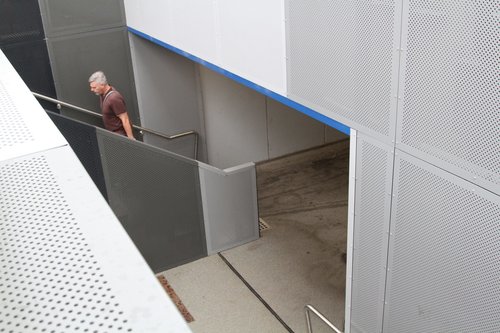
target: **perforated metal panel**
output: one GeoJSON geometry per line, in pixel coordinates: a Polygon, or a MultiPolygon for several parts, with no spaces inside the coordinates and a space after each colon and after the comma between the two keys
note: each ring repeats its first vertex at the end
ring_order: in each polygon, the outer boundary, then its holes
{"type": "Polygon", "coordinates": [[[251,163],[231,168],[231,171],[220,170],[201,163],[199,169],[203,203],[207,251],[209,255],[255,240],[259,239],[259,225],[255,164],[251,163]]]}
{"type": "Polygon", "coordinates": [[[203,219],[203,215],[198,168],[197,162],[122,136],[98,129],[98,138],[110,206],[152,269],[157,272],[203,257],[207,255],[203,219]]]}
{"type": "Polygon", "coordinates": [[[384,333],[441,332],[468,332],[495,333],[500,331],[500,197],[402,152],[397,153],[395,175],[395,196],[392,213],[389,269],[387,287],[387,303],[384,318],[384,333]]]}
{"type": "Polygon", "coordinates": [[[393,140],[395,124],[397,81],[399,61],[399,46],[401,2],[393,0],[330,1],[288,0],[286,13],[287,27],[287,81],[289,97],[346,124],[387,142],[393,140]]]}
{"type": "MultiPolygon", "coordinates": [[[[58,98],[69,103],[100,113],[99,98],[89,91],[88,80],[89,76],[98,69],[104,71],[110,84],[116,88],[124,97],[128,113],[133,123],[139,125],[140,121],[137,109],[137,104],[128,39],[128,34],[125,28],[116,28],[72,35],[66,35],[58,37],[52,37],[47,40],[58,98]]],[[[77,119],[80,112],[64,109],[61,114],[68,114],[77,119]]]]}
{"type": "Polygon", "coordinates": [[[0,125],[2,129],[0,132],[0,152],[3,147],[8,147],[33,141],[34,139],[28,127],[21,116],[19,111],[13,101],[10,95],[5,88],[3,83],[0,81],[0,125]]]}
{"type": "Polygon", "coordinates": [[[0,332],[128,332],[132,331],[114,294],[92,252],[63,193],[44,156],[35,156],[0,164],[0,332]]]}
{"type": "Polygon", "coordinates": [[[113,27],[123,26],[125,23],[125,17],[123,5],[123,1],[117,0],[88,0],[84,2],[59,0],[39,0],[42,13],[44,17],[44,26],[47,36],[64,35],[87,31],[98,30],[102,30],[113,27]]]}
{"type": "Polygon", "coordinates": [[[405,0],[405,8],[403,42],[408,51],[403,53],[403,77],[401,81],[401,90],[404,96],[401,114],[398,120],[398,148],[443,167],[477,184],[500,194],[500,156],[499,151],[500,129],[500,91],[499,87],[500,75],[498,57],[500,53],[499,1],[465,0],[449,1],[405,0]]]}
{"type": "MultiPolygon", "coordinates": [[[[36,92],[54,98],[56,98],[54,82],[52,75],[51,67],[45,40],[41,39],[40,40],[6,45],[2,47],[4,53],[31,91],[36,92]]],[[[45,109],[57,110],[56,105],[47,101],[39,100],[45,109]]]]}
{"type": "Polygon", "coordinates": [[[103,196],[105,198],[107,198],[107,194],[102,167],[99,148],[97,140],[97,136],[95,127],[85,124],[51,112],[47,112],[51,119],[64,136],[84,167],[103,196]]]}
{"type": "Polygon", "coordinates": [[[380,143],[365,135],[358,132],[357,148],[355,201],[353,266],[352,289],[351,332],[368,333],[381,332],[385,286],[389,223],[390,215],[393,157],[391,147],[380,143]]]}
{"type": "Polygon", "coordinates": [[[0,0],[0,45],[9,44],[20,42],[38,40],[43,40],[44,35],[41,17],[39,8],[38,1],[28,0],[0,0]]]}

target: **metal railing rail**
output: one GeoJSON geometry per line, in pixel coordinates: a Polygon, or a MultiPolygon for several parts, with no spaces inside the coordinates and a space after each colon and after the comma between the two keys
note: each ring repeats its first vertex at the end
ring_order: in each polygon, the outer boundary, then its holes
{"type": "Polygon", "coordinates": [[[330,322],[327,318],[311,305],[310,306],[309,304],[304,307],[305,311],[307,327],[308,329],[308,333],[312,333],[312,328],[310,316],[310,312],[314,313],[317,317],[321,320],[330,328],[336,333],[343,333],[330,322]]]}
{"type": "MultiPolygon", "coordinates": [[[[198,145],[199,135],[196,131],[192,130],[172,135],[167,135],[150,129],[135,125],[132,125],[132,127],[140,131],[140,133],[146,132],[168,140],[172,140],[189,135],[193,135],[195,140],[194,145],[194,157],[197,161],[198,157],[198,145]]],[[[79,107],[75,105],[58,100],[35,92],[31,92],[35,97],[54,103],[59,110],[63,107],[62,106],[70,108],[77,111],[97,117],[102,118],[101,114],[90,110],[79,107]]]]}

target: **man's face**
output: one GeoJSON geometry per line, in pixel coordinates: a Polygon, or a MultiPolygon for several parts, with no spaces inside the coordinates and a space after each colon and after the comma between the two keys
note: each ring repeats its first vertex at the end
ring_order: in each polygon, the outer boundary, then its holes
{"type": "Polygon", "coordinates": [[[92,92],[97,95],[101,95],[104,94],[105,86],[104,84],[100,84],[96,82],[90,82],[90,88],[91,92],[92,92]]]}

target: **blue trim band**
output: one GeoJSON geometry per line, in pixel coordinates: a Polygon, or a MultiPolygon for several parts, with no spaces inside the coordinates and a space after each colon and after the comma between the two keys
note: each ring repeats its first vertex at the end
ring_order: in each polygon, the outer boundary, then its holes
{"type": "Polygon", "coordinates": [[[164,42],[139,31],[128,26],[128,31],[142,38],[150,41],[158,45],[204,66],[233,80],[264,95],[305,114],[345,134],[350,135],[350,128],[342,123],[334,120],[320,113],[281,95],[230,72],[222,68],[204,60],[184,51],[164,42]]]}

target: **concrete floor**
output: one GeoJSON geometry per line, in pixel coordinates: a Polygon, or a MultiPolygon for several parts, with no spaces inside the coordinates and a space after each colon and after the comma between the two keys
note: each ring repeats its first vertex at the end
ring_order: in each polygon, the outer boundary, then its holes
{"type": "MultiPolygon", "coordinates": [[[[262,232],[261,239],[223,252],[224,256],[263,299],[294,332],[306,332],[304,305],[312,304],[339,328],[343,330],[345,282],[345,264],[343,255],[346,248],[349,144],[347,140],[260,164],[257,168],[259,214],[271,228],[262,232]]],[[[195,333],[227,332],[287,332],[286,328],[268,311],[218,256],[212,256],[167,271],[163,273],[196,320],[189,325],[195,333]]],[[[313,332],[332,332],[317,320],[313,319],[313,332]]]]}

